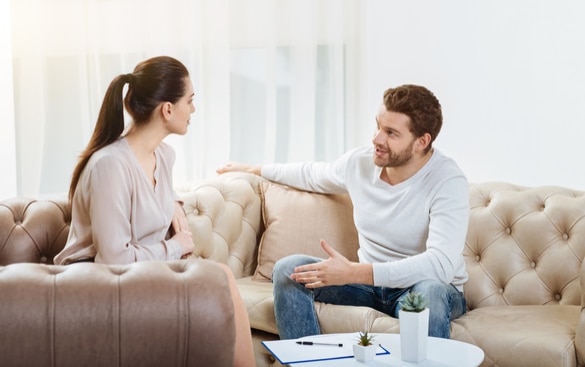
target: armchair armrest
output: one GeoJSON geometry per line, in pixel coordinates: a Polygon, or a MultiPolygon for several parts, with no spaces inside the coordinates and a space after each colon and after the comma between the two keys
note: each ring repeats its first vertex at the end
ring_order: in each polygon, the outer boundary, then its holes
{"type": "Polygon", "coordinates": [[[211,261],[193,259],[186,261],[160,262],[141,262],[120,266],[89,263],[81,263],[65,266],[22,263],[0,267],[0,352],[2,364],[25,366],[180,366],[203,365],[232,366],[235,338],[234,311],[225,273],[211,261]]]}

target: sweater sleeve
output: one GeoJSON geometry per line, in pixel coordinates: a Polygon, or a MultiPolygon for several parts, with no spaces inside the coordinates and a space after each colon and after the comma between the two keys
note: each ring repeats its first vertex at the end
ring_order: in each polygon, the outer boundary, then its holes
{"type": "Polygon", "coordinates": [[[340,157],[336,160],[331,162],[313,162],[278,164],[270,164],[262,166],[261,175],[270,180],[282,184],[297,188],[297,189],[326,194],[339,194],[347,192],[346,183],[346,174],[349,160],[355,151],[350,151],[340,157]]]}

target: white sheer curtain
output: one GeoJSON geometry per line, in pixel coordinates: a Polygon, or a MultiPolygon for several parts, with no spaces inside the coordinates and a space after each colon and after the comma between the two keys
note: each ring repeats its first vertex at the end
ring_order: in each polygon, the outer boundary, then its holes
{"type": "Polygon", "coordinates": [[[88,142],[105,90],[114,76],[131,71],[137,62],[149,57],[164,54],[178,58],[189,68],[196,93],[196,108],[188,135],[167,138],[177,151],[175,182],[180,183],[214,175],[216,168],[231,159],[253,163],[315,159],[319,160],[332,159],[353,145],[349,121],[359,114],[360,27],[363,2],[358,0],[11,0],[12,41],[11,50],[13,63],[14,125],[16,140],[17,194],[32,196],[50,195],[67,191],[71,173],[80,152],[88,142]]]}
{"type": "Polygon", "coordinates": [[[16,193],[16,149],[14,119],[14,104],[12,82],[12,61],[11,52],[6,52],[11,49],[11,34],[10,7],[8,1],[0,0],[0,107],[0,111],[3,111],[3,117],[0,121],[0,172],[2,172],[2,179],[0,179],[0,198],[4,198],[12,196],[16,193]]]}

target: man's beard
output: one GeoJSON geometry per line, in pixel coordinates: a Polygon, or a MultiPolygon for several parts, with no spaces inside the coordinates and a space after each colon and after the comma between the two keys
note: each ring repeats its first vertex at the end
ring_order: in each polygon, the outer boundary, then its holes
{"type": "Polygon", "coordinates": [[[405,149],[397,153],[394,152],[388,148],[387,154],[390,156],[386,159],[382,159],[374,156],[374,162],[377,166],[384,167],[400,167],[405,165],[412,159],[413,153],[414,139],[405,149]]]}

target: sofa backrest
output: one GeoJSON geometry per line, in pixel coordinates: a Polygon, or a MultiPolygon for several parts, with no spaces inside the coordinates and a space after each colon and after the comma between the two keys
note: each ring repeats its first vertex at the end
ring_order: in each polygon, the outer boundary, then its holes
{"type": "Polygon", "coordinates": [[[71,211],[66,198],[51,200],[38,200],[21,197],[0,201],[0,265],[25,262],[53,264],[53,258],[65,246],[71,219],[71,211]]]}
{"type": "Polygon", "coordinates": [[[176,187],[177,193],[183,200],[189,226],[192,232],[195,246],[194,255],[225,263],[230,267],[236,278],[254,275],[253,280],[269,281],[275,261],[288,254],[303,253],[324,258],[326,254],[319,245],[320,237],[328,240],[332,246],[351,260],[357,260],[357,233],[353,224],[351,203],[346,195],[324,195],[307,193],[277,185],[269,185],[266,179],[250,174],[242,173],[227,173],[217,177],[176,187]],[[262,202],[264,197],[274,200],[267,204],[262,202]],[[354,229],[344,227],[339,223],[344,223],[354,229]],[[269,227],[267,231],[264,222],[269,227]]]}
{"type": "MultiPolygon", "coordinates": [[[[497,305],[529,305],[562,304],[581,305],[581,288],[579,282],[579,270],[585,254],[585,192],[551,186],[525,187],[499,182],[487,182],[479,184],[470,184],[470,202],[471,210],[469,226],[464,253],[469,279],[464,288],[469,309],[497,305]]],[[[262,179],[254,175],[237,174],[227,174],[181,188],[179,194],[185,198],[185,205],[197,248],[196,255],[217,260],[228,264],[238,277],[252,275],[257,264],[258,243],[264,230],[260,211],[262,207],[260,188],[262,179]],[[205,199],[197,194],[205,192],[205,199]]]]}
{"type": "Polygon", "coordinates": [[[470,280],[463,286],[469,309],[498,305],[537,305],[554,304],[581,305],[581,289],[579,281],[580,268],[585,252],[585,193],[560,187],[546,186],[532,188],[503,183],[490,182],[470,185],[470,197],[471,213],[464,255],[470,280]]]}
{"type": "MultiPolygon", "coordinates": [[[[263,228],[261,216],[260,184],[264,179],[250,174],[226,174],[217,177],[176,187],[177,194],[182,198],[195,245],[194,256],[213,260],[228,264],[237,277],[252,275],[256,267],[257,243],[263,228]]],[[[53,264],[53,257],[62,250],[66,243],[71,220],[71,209],[66,197],[55,198],[51,200],[17,197],[0,201],[0,266],[23,262],[53,264]]]]}
{"type": "MultiPolygon", "coordinates": [[[[469,279],[464,288],[469,309],[486,306],[507,305],[581,304],[581,288],[579,282],[579,272],[585,253],[585,193],[561,187],[545,186],[533,188],[495,182],[470,184],[471,215],[464,253],[469,279]]],[[[253,275],[257,267],[258,244],[264,230],[261,200],[261,183],[266,180],[250,174],[231,173],[177,187],[177,193],[183,199],[195,246],[195,256],[214,260],[228,264],[237,278],[253,275]]],[[[0,202],[0,265],[21,262],[52,263],[52,259],[65,245],[69,227],[71,212],[65,200],[39,200],[16,198],[0,202]]]]}

